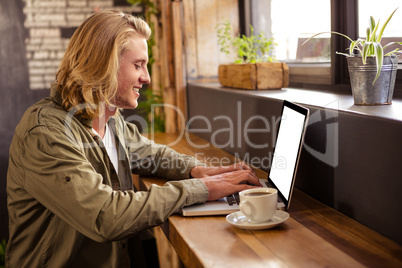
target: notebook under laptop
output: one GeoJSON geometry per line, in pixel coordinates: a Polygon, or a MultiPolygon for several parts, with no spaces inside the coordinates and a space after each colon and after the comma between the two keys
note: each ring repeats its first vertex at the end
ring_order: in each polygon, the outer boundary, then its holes
{"type": "MultiPolygon", "coordinates": [[[[267,180],[261,179],[260,180],[264,187],[271,187],[278,189],[278,209],[285,210],[289,208],[295,180],[298,163],[306,129],[309,115],[309,110],[306,108],[285,100],[282,105],[281,118],[278,127],[278,131],[271,161],[270,170],[267,180]]],[[[196,216],[219,215],[226,215],[233,212],[239,211],[238,201],[238,195],[233,195],[218,200],[190,206],[183,208],[182,213],[183,216],[196,216]]]]}

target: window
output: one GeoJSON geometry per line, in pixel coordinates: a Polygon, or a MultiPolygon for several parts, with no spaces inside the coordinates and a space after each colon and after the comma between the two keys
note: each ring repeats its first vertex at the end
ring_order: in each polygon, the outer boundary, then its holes
{"type": "Polygon", "coordinates": [[[307,0],[303,1],[297,0],[271,0],[271,18],[272,24],[271,28],[272,36],[277,44],[276,55],[278,60],[290,63],[293,62],[331,62],[330,49],[330,34],[325,34],[321,35],[302,46],[300,45],[314,34],[322,32],[327,32],[331,31],[330,0],[307,0]]]}
{"type": "MultiPolygon", "coordinates": [[[[343,33],[355,40],[358,36],[364,37],[369,17],[373,16],[377,21],[380,17],[383,22],[394,9],[401,5],[399,0],[382,0],[379,6],[377,0],[240,0],[241,13],[245,13],[241,21],[242,30],[246,29],[245,25],[252,24],[255,30],[261,30],[273,37],[278,44],[276,52],[277,59],[288,63],[290,70],[290,87],[311,87],[319,89],[326,85],[331,89],[347,89],[350,85],[346,57],[334,53],[338,51],[345,52],[350,43],[346,38],[336,35],[323,34],[319,36],[302,47],[300,45],[305,39],[316,33],[332,31],[343,33]],[[268,23],[260,23],[266,21],[268,23]]],[[[389,23],[384,34],[384,41],[400,37],[397,41],[402,41],[402,35],[400,29],[402,22],[402,7],[400,7],[389,23]]],[[[396,90],[402,89],[402,71],[400,69],[397,75],[396,90]]],[[[400,57],[400,66],[402,70],[402,57],[400,57]]]]}
{"type": "MultiPolygon", "coordinates": [[[[359,0],[359,36],[364,37],[368,23],[369,17],[372,15],[376,22],[380,18],[383,24],[384,22],[395,8],[400,7],[402,3],[400,0],[382,0],[380,5],[378,4],[378,0],[359,0]]],[[[402,38],[402,33],[401,29],[402,21],[402,9],[399,8],[394,15],[391,20],[388,24],[385,32],[384,33],[384,37],[394,37],[398,36],[402,38]]]]}
{"type": "MultiPolygon", "coordinates": [[[[372,16],[377,23],[380,19],[380,27],[388,17],[397,7],[401,6],[401,0],[382,0],[380,5],[376,5],[376,0],[359,0],[359,37],[365,38],[366,33],[366,29],[369,24],[369,17],[372,16]],[[372,8],[373,5],[377,8],[372,8]]],[[[402,33],[401,29],[402,21],[402,9],[398,9],[393,16],[389,23],[388,23],[381,42],[383,45],[388,43],[392,41],[402,42],[402,33]]],[[[394,49],[399,47],[402,51],[402,47],[395,44],[385,49],[387,51],[391,51],[394,49]]],[[[402,61],[402,56],[399,59],[400,64],[402,61]]]]}

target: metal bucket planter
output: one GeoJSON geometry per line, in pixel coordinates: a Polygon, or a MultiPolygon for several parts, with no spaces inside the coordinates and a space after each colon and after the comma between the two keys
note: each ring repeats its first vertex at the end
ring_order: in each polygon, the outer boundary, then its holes
{"type": "Polygon", "coordinates": [[[354,103],[357,105],[376,105],[391,104],[393,96],[396,75],[398,62],[398,56],[386,56],[384,60],[380,75],[375,83],[373,84],[377,71],[376,66],[376,59],[373,57],[368,57],[365,65],[363,65],[361,57],[348,57],[347,59],[352,91],[354,99],[354,103]]]}

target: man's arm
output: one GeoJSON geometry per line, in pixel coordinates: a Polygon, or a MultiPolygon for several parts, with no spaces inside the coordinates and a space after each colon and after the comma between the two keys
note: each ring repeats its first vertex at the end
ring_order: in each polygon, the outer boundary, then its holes
{"type": "Polygon", "coordinates": [[[131,168],[133,173],[140,175],[164,177],[170,180],[178,180],[190,178],[190,171],[197,166],[206,166],[194,157],[187,155],[181,154],[170,148],[164,145],[158,144],[140,134],[137,128],[134,124],[124,121],[120,118],[118,123],[123,130],[124,136],[119,138],[125,147],[128,148],[131,168]]]}
{"type": "MultiPolygon", "coordinates": [[[[197,179],[170,182],[162,186],[155,186],[146,192],[123,191],[113,190],[111,186],[104,184],[105,175],[95,170],[94,166],[103,164],[94,155],[92,160],[87,158],[86,149],[80,146],[66,136],[63,129],[40,126],[31,130],[24,139],[20,139],[13,147],[11,170],[23,170],[21,177],[15,176],[11,172],[9,178],[9,189],[25,189],[21,191],[13,190],[9,200],[16,215],[32,216],[32,210],[38,209],[38,213],[44,214],[41,209],[52,213],[84,235],[98,242],[103,242],[125,238],[141,230],[161,223],[184,206],[196,203],[205,202],[208,196],[208,191],[204,183],[197,179]],[[34,209],[28,207],[18,199],[22,192],[27,193],[25,198],[34,199],[38,202],[34,209]]],[[[31,219],[20,216],[19,221],[30,221],[31,219]]],[[[103,156],[102,152],[97,156],[103,156]]]]}
{"type": "Polygon", "coordinates": [[[154,175],[176,180],[191,178],[199,178],[205,185],[209,193],[208,200],[215,200],[239,191],[255,187],[262,187],[253,170],[249,166],[242,162],[227,166],[213,167],[207,166],[191,156],[181,154],[164,145],[157,144],[151,140],[147,139],[141,135],[135,125],[125,122],[124,123],[129,135],[126,139],[133,145],[130,149],[131,163],[134,172],[140,175],[154,175]]]}

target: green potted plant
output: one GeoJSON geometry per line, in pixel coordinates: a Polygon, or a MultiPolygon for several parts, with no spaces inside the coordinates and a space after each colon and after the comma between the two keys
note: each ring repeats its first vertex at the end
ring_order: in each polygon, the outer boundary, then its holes
{"type": "MultiPolygon", "coordinates": [[[[146,128],[141,128],[140,130],[145,133],[154,132],[165,132],[165,113],[163,105],[163,94],[162,87],[163,86],[159,85],[159,89],[155,90],[155,84],[144,86],[145,89],[142,94],[145,98],[140,101],[136,110],[144,119],[146,124],[146,128]]],[[[135,6],[139,5],[143,5],[144,9],[145,20],[146,20],[152,30],[153,33],[155,32],[155,23],[151,20],[151,16],[160,17],[160,12],[154,2],[147,0],[127,0],[127,2],[135,6]]],[[[152,34],[148,42],[148,56],[149,54],[148,68],[151,78],[152,76],[152,65],[155,61],[153,50],[153,48],[156,44],[155,36],[152,34]]],[[[125,111],[124,115],[129,118],[133,112],[131,111],[125,111]]]]}
{"type": "Polygon", "coordinates": [[[393,16],[397,9],[395,9],[380,28],[380,19],[377,23],[371,15],[370,17],[369,26],[366,31],[366,39],[359,38],[354,41],[348,36],[338,32],[325,32],[316,34],[305,41],[302,45],[318,35],[325,33],[331,33],[343,36],[350,41],[349,53],[336,52],[347,57],[349,73],[354,101],[356,105],[370,105],[391,104],[393,95],[398,61],[398,54],[401,53],[398,48],[384,54],[384,49],[394,44],[402,45],[402,42],[392,42],[382,45],[381,42],[385,28],[393,16]]]}
{"type": "Polygon", "coordinates": [[[286,64],[277,61],[275,57],[271,55],[276,45],[273,40],[266,37],[262,31],[259,35],[254,35],[254,28],[250,25],[251,35],[248,37],[242,34],[232,38],[232,32],[230,23],[227,19],[226,21],[217,25],[217,31],[218,43],[220,47],[220,51],[228,55],[235,52],[234,64],[223,64],[219,65],[218,74],[219,81],[223,86],[246,89],[277,89],[288,86],[289,80],[289,70],[286,64]]]}

